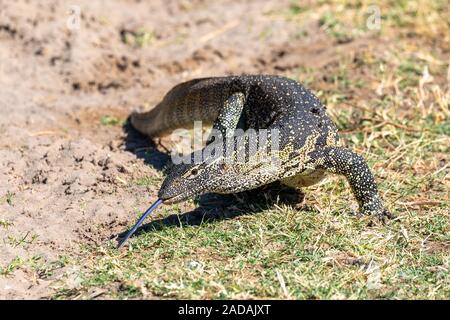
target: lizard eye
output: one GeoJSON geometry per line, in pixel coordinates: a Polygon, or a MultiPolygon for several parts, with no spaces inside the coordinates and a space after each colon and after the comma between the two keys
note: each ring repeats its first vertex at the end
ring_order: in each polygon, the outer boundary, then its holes
{"type": "Polygon", "coordinates": [[[196,177],[201,171],[199,168],[195,167],[188,171],[183,175],[185,177],[183,178],[191,179],[196,177]]]}

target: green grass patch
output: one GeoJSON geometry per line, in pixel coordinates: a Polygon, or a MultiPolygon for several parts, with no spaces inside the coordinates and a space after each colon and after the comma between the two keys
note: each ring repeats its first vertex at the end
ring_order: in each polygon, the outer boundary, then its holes
{"type": "Polygon", "coordinates": [[[117,118],[113,116],[109,115],[105,115],[100,118],[100,123],[105,126],[116,126],[123,125],[124,123],[124,121],[117,118]]]}

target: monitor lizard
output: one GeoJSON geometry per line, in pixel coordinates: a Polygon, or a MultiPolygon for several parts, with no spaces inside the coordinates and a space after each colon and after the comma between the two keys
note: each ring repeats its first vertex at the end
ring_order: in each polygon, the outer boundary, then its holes
{"type": "Polygon", "coordinates": [[[177,85],[168,92],[160,103],[150,111],[142,113],[133,113],[130,118],[132,126],[142,133],[152,137],[165,135],[178,128],[185,128],[193,125],[194,121],[213,124],[213,129],[220,135],[210,136],[204,149],[194,151],[189,157],[192,161],[175,165],[165,179],[158,193],[159,201],[166,203],[178,203],[206,193],[216,193],[227,194],[250,190],[277,181],[298,189],[315,184],[323,179],[328,172],[345,176],[359,205],[359,214],[376,215],[383,218],[391,216],[380,198],[374,177],[363,157],[348,149],[340,146],[337,128],[326,113],[326,108],[312,92],[296,81],[281,76],[267,75],[243,75],[195,79],[177,85]],[[256,148],[250,144],[255,144],[254,136],[248,135],[249,129],[253,129],[256,133],[256,148]],[[242,134],[234,134],[240,130],[242,134]]]}

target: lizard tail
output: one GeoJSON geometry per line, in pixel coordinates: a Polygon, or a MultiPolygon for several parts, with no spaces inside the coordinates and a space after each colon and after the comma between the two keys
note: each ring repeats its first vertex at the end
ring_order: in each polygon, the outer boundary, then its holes
{"type": "Polygon", "coordinates": [[[195,79],[178,85],[171,89],[157,106],[148,112],[131,114],[130,119],[132,126],[142,133],[151,137],[166,135],[175,129],[185,127],[189,127],[193,125],[194,121],[202,121],[210,123],[216,119],[218,115],[220,107],[228,96],[228,92],[223,88],[223,84],[228,82],[228,78],[205,78],[201,79],[195,79]]]}
{"type": "Polygon", "coordinates": [[[154,121],[157,115],[157,110],[154,109],[147,112],[142,113],[134,112],[130,115],[130,119],[132,126],[140,132],[146,135],[150,136],[154,136],[157,132],[159,130],[155,130],[154,125],[151,125],[156,122],[154,121]]]}

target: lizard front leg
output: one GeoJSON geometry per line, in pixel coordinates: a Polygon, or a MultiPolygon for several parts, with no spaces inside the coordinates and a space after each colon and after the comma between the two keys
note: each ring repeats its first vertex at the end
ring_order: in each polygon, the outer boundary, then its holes
{"type": "Polygon", "coordinates": [[[233,134],[236,129],[240,123],[241,116],[242,112],[245,102],[245,98],[244,94],[240,92],[236,92],[229,97],[225,102],[221,108],[218,116],[214,123],[212,128],[213,130],[207,141],[207,145],[211,143],[216,140],[218,134],[220,134],[222,139],[224,139],[233,134]]]}
{"type": "Polygon", "coordinates": [[[379,195],[377,186],[374,178],[365,160],[359,155],[347,149],[338,147],[327,147],[316,151],[311,155],[317,169],[324,169],[330,172],[343,175],[346,177],[358,202],[361,214],[375,214],[384,217],[390,217],[391,215],[387,209],[385,209],[382,201],[379,195]]]}

